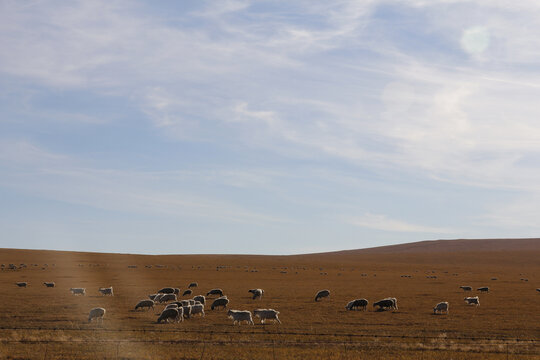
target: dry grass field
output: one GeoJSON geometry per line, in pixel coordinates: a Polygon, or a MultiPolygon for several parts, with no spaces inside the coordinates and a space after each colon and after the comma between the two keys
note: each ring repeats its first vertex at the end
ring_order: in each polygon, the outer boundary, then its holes
{"type": "Polygon", "coordinates": [[[427,242],[357,251],[288,256],[212,255],[177,255],[157,256],[0,249],[0,263],[7,264],[0,273],[0,358],[10,359],[361,359],[540,359],[540,353],[540,282],[540,240],[476,240],[462,241],[427,242]],[[154,311],[133,311],[134,305],[163,286],[179,287],[183,292],[193,280],[199,283],[193,295],[202,294],[215,287],[222,288],[230,300],[229,309],[252,310],[259,308],[272,308],[279,311],[282,324],[262,324],[234,326],[224,310],[211,311],[207,302],[205,318],[196,317],[180,323],[156,324],[157,314],[162,307],[158,305],[154,311]],[[375,312],[371,303],[386,297],[398,298],[398,311],[375,312]],[[368,311],[346,311],[345,306],[349,300],[362,297],[369,300],[368,311]],[[87,322],[89,309],[100,306],[107,309],[103,324],[87,322]],[[434,315],[432,309],[439,301],[449,301],[449,315],[434,315]],[[250,288],[262,288],[266,291],[262,300],[251,300],[250,288]],[[313,298],[319,289],[330,289],[331,296],[316,303],[313,298]],[[462,298],[477,295],[481,306],[467,306],[462,298]],[[97,288],[113,286],[115,297],[101,296],[97,288]],[[74,296],[68,290],[73,287],[86,287],[87,296],[74,296]],[[489,285],[490,293],[478,293],[475,288],[489,285]],[[459,285],[471,285],[474,291],[465,294],[459,285]],[[27,266],[14,270],[6,269],[9,263],[27,266]],[[47,289],[42,282],[55,281],[56,287],[47,289]],[[20,281],[28,282],[28,288],[19,288],[14,284],[20,281]]]}

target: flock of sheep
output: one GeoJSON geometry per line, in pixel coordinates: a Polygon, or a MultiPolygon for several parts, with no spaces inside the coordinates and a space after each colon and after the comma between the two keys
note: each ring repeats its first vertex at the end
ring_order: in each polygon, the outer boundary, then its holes
{"type": "MultiPolygon", "coordinates": [[[[375,311],[398,310],[396,298],[389,297],[378,301],[373,304],[373,307],[378,309],[375,311]]],[[[362,298],[349,301],[345,307],[346,310],[360,310],[367,311],[367,307],[370,302],[366,299],[362,298]]],[[[433,313],[436,314],[449,313],[449,302],[445,301],[436,304],[433,309],[433,313]]],[[[464,300],[467,305],[473,305],[480,306],[479,296],[475,296],[473,297],[465,297],[464,300]]],[[[318,291],[315,297],[316,302],[320,299],[330,297],[330,291],[326,289],[318,291]]],[[[465,291],[472,291],[472,286],[460,286],[461,289],[465,291]]],[[[489,292],[489,287],[481,287],[476,290],[482,292],[489,292]]],[[[540,288],[535,290],[540,292],[540,288]]]]}
{"type": "MultiPolygon", "coordinates": [[[[196,315],[205,316],[206,297],[217,296],[210,305],[211,311],[220,308],[227,308],[230,300],[224,294],[222,289],[213,289],[207,292],[206,296],[200,295],[195,296],[191,299],[185,300],[178,300],[177,297],[180,293],[180,288],[166,287],[159,290],[154,294],[149,295],[147,299],[140,300],[135,306],[134,310],[155,309],[155,304],[165,304],[164,308],[160,313],[156,321],[157,323],[166,322],[180,322],[190,318],[196,315]]],[[[239,324],[244,321],[250,324],[254,324],[251,312],[246,310],[228,310],[227,315],[233,320],[233,324],[239,324]]],[[[258,317],[263,324],[268,320],[281,323],[278,316],[279,312],[273,309],[256,309],[253,313],[255,317],[258,317]]],[[[96,320],[96,322],[102,322],[103,318],[106,313],[106,309],[101,307],[97,307],[90,310],[88,318],[88,321],[96,320]]],[[[253,300],[262,298],[264,291],[263,289],[252,289],[248,290],[252,295],[253,300]]],[[[86,295],[86,288],[70,288],[70,292],[74,295],[86,295]]],[[[113,287],[107,288],[99,288],[99,292],[103,295],[107,295],[114,296],[113,287]]],[[[190,283],[187,290],[183,291],[183,296],[192,294],[191,288],[197,287],[198,283],[190,283]]],[[[28,283],[15,283],[21,287],[26,287],[28,283]]],[[[44,283],[47,287],[49,283],[44,283]]]]}
{"type": "MultiPolygon", "coordinates": [[[[204,317],[207,297],[216,297],[210,305],[210,309],[227,308],[229,304],[229,299],[220,288],[209,290],[205,296],[199,295],[187,300],[177,300],[181,289],[172,287],[165,287],[150,295],[145,299],[140,300],[135,306],[134,310],[154,309],[156,304],[166,305],[157,318],[157,323],[166,322],[180,322],[197,315],[204,317]]],[[[235,310],[229,309],[227,313],[228,317],[233,320],[233,324],[239,324],[245,321],[249,324],[254,325],[252,313],[247,310],[235,310]]],[[[263,324],[268,320],[282,324],[278,316],[279,312],[273,309],[255,309],[253,313],[263,324]]],[[[372,304],[376,311],[398,310],[396,298],[387,297],[372,304]]],[[[345,310],[360,310],[367,311],[368,299],[361,298],[349,301],[345,306],[345,310]]],[[[89,323],[93,320],[102,321],[107,309],[101,307],[97,307],[90,310],[88,318],[89,323]]],[[[434,314],[449,314],[449,304],[446,300],[436,304],[433,309],[434,314]]],[[[252,300],[261,299],[264,293],[263,289],[258,288],[248,290],[252,295],[252,300]]],[[[330,297],[330,291],[325,289],[317,292],[315,298],[315,302],[330,297]]],[[[480,306],[479,296],[464,297],[465,304],[480,306]]],[[[113,286],[106,288],[99,288],[98,291],[104,296],[114,296],[113,286]]],[[[181,296],[193,295],[192,289],[198,287],[198,283],[191,282],[181,296]]],[[[70,292],[74,295],[86,295],[86,288],[70,288],[70,292]]],[[[55,282],[44,282],[43,285],[49,288],[55,287],[55,282]]],[[[465,292],[469,292],[474,289],[470,286],[459,286],[465,292]]],[[[24,288],[28,286],[28,282],[17,282],[16,286],[24,288]]],[[[481,292],[489,292],[489,287],[480,287],[475,290],[481,292]]],[[[536,289],[540,293],[540,288],[536,289]]]]}
{"type": "MultiPolygon", "coordinates": [[[[227,308],[229,301],[227,295],[224,295],[223,290],[218,288],[208,291],[206,296],[200,295],[195,296],[191,299],[178,301],[176,296],[180,294],[180,289],[171,287],[167,287],[159,290],[154,294],[149,295],[147,299],[140,300],[135,306],[135,310],[147,308],[147,309],[154,308],[155,304],[166,304],[165,308],[161,312],[158,317],[157,323],[166,322],[180,322],[190,318],[195,315],[200,314],[201,318],[205,316],[206,297],[217,296],[211,303],[210,309],[227,308]]],[[[250,324],[254,324],[251,312],[246,310],[233,310],[229,309],[227,313],[228,317],[232,319],[234,324],[239,324],[244,321],[250,324]]],[[[279,312],[273,309],[256,309],[253,314],[260,319],[263,324],[268,320],[272,320],[281,323],[278,316],[279,312]]],[[[253,300],[262,298],[264,291],[263,289],[252,289],[248,290],[252,295],[253,300]]],[[[191,288],[197,287],[198,283],[190,283],[187,290],[183,292],[183,296],[192,294],[191,288]]]]}

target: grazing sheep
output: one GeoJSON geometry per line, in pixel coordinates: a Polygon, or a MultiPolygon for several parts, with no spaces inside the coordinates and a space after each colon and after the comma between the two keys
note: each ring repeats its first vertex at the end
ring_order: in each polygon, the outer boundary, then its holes
{"type": "Polygon", "coordinates": [[[207,297],[211,295],[219,295],[219,297],[223,297],[223,293],[222,289],[216,288],[217,289],[213,289],[209,291],[206,295],[207,297]]]}
{"type": "Polygon", "coordinates": [[[276,321],[280,324],[281,324],[280,320],[278,317],[279,312],[273,309],[255,309],[253,313],[255,317],[256,317],[260,318],[261,323],[265,324],[266,320],[271,320],[276,321]]]}
{"type": "Polygon", "coordinates": [[[157,320],[157,323],[161,323],[161,321],[166,320],[164,321],[169,322],[171,321],[176,322],[183,321],[183,317],[181,313],[181,308],[171,308],[167,309],[164,309],[159,316],[157,320]]]}
{"type": "Polygon", "coordinates": [[[367,300],[363,298],[361,299],[356,299],[351,301],[346,305],[345,309],[348,310],[356,310],[359,308],[363,310],[363,311],[367,311],[368,300],[367,300]]]}
{"type": "Polygon", "coordinates": [[[178,304],[174,303],[170,303],[172,304],[168,304],[164,309],[175,308],[177,309],[179,307],[178,304]]]}
{"type": "MultiPolygon", "coordinates": [[[[166,287],[157,291],[158,294],[174,294],[176,289],[172,287],[166,287]]],[[[175,293],[178,294],[178,292],[175,293]]]]}
{"type": "Polygon", "coordinates": [[[26,288],[28,284],[27,282],[18,282],[15,284],[19,287],[23,287],[26,288]]]}
{"type": "Polygon", "coordinates": [[[242,321],[247,321],[248,323],[249,324],[254,325],[254,323],[252,317],[251,312],[246,310],[242,311],[238,310],[228,310],[227,314],[229,318],[233,319],[233,325],[239,324],[240,325],[242,321]]]}
{"type": "Polygon", "coordinates": [[[387,309],[399,310],[398,309],[397,304],[397,300],[396,298],[392,298],[388,297],[390,298],[386,298],[374,303],[373,306],[374,307],[378,306],[380,308],[376,311],[383,311],[387,309]]]}
{"type": "Polygon", "coordinates": [[[201,318],[205,316],[204,307],[205,306],[200,303],[195,303],[197,304],[191,305],[191,315],[201,314],[201,318]]]}
{"type": "Polygon", "coordinates": [[[436,305],[433,309],[434,314],[437,314],[437,312],[441,313],[444,311],[447,315],[449,312],[449,303],[447,302],[441,302],[437,304],[436,305]]]}
{"type": "Polygon", "coordinates": [[[476,305],[477,307],[480,306],[479,301],[479,297],[477,296],[473,297],[468,297],[464,298],[464,301],[469,305],[476,305]]]}
{"type": "Polygon", "coordinates": [[[184,291],[182,295],[183,296],[190,295],[192,294],[192,290],[190,289],[188,289],[184,291]]]}
{"type": "Polygon", "coordinates": [[[152,295],[148,295],[149,299],[155,301],[157,296],[161,294],[150,294],[152,295]]]}
{"type": "Polygon", "coordinates": [[[153,300],[147,300],[145,299],[140,301],[136,304],[135,309],[136,310],[140,308],[147,308],[148,311],[150,308],[154,309],[154,306],[155,304],[153,300]]]}
{"type": "Polygon", "coordinates": [[[107,295],[114,296],[113,292],[113,288],[112,286],[108,288],[99,288],[99,292],[104,296],[107,295]]]}
{"type": "Polygon", "coordinates": [[[477,289],[477,291],[484,292],[489,292],[489,287],[481,287],[477,289]]]}
{"type": "Polygon", "coordinates": [[[189,319],[191,316],[191,314],[192,306],[190,305],[186,306],[184,306],[182,307],[183,311],[183,315],[184,317],[189,319]]]}
{"type": "Polygon", "coordinates": [[[189,306],[190,304],[189,300],[181,300],[178,302],[182,305],[180,306],[189,306]]]}
{"type": "Polygon", "coordinates": [[[221,297],[214,300],[211,306],[211,310],[213,310],[216,308],[221,307],[226,308],[229,302],[230,301],[226,298],[228,297],[221,297]]]}
{"type": "Polygon", "coordinates": [[[103,322],[103,318],[106,312],[105,308],[97,307],[90,310],[89,315],[88,322],[90,322],[95,318],[96,318],[98,322],[100,319],[102,323],[103,322]]]}
{"type": "Polygon", "coordinates": [[[160,294],[162,295],[158,297],[157,296],[155,301],[159,303],[164,303],[170,301],[177,301],[177,297],[176,294],[172,293],[167,293],[169,294],[160,294]]]}
{"type": "Polygon", "coordinates": [[[536,291],[540,292],[540,288],[537,288],[536,291]]]}
{"type": "Polygon", "coordinates": [[[153,299],[154,302],[156,303],[160,303],[160,299],[166,294],[159,293],[161,294],[156,294],[156,295],[153,299]]]}
{"type": "Polygon", "coordinates": [[[330,295],[330,291],[328,290],[321,290],[317,292],[315,299],[316,303],[319,299],[324,298],[328,298],[330,295]]]}
{"type": "Polygon", "coordinates": [[[264,295],[264,290],[262,289],[251,289],[247,291],[253,294],[252,298],[253,300],[258,299],[256,298],[262,299],[263,293],[264,295]]]}
{"type": "Polygon", "coordinates": [[[193,282],[189,284],[188,288],[191,288],[198,287],[198,283],[197,282],[193,282]]]}
{"type": "Polygon", "coordinates": [[[204,305],[205,303],[205,296],[201,295],[199,295],[194,297],[193,296],[193,300],[198,301],[202,304],[204,305]]]}
{"type": "Polygon", "coordinates": [[[86,291],[85,288],[70,288],[71,293],[74,295],[86,295],[86,291]]]}
{"type": "Polygon", "coordinates": [[[53,282],[45,282],[43,283],[46,287],[51,288],[55,287],[55,283],[53,282]]]}
{"type": "Polygon", "coordinates": [[[472,291],[472,287],[470,286],[460,286],[461,289],[463,289],[463,291],[472,291]]]}

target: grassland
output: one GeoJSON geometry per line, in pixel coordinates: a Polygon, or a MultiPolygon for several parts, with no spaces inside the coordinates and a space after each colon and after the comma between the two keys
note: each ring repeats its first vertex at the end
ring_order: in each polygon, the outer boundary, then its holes
{"type": "Polygon", "coordinates": [[[534,290],[540,286],[540,241],[525,248],[509,246],[505,248],[461,247],[438,251],[432,247],[418,247],[411,251],[400,249],[361,252],[357,251],[293,256],[177,255],[155,256],[0,249],[0,263],[27,264],[26,268],[0,271],[0,357],[10,359],[296,359],[316,358],[335,359],[540,359],[540,293],[534,290]],[[192,280],[199,283],[194,296],[219,286],[229,296],[231,309],[273,308],[280,311],[281,324],[233,326],[223,310],[211,311],[207,305],[206,317],[190,319],[179,324],[156,324],[157,312],[134,312],[133,308],[137,301],[165,286],[180,287],[183,291],[192,280]],[[346,303],[355,298],[366,297],[371,303],[389,295],[398,299],[399,311],[375,312],[370,304],[368,312],[344,310],[346,303]],[[108,309],[103,324],[87,323],[88,310],[97,305],[108,309]],[[490,286],[490,293],[463,293],[459,285],[490,286]],[[432,308],[439,301],[449,301],[449,315],[433,315],[432,308]],[[330,299],[314,303],[315,292],[324,288],[332,290],[330,299]],[[463,297],[479,294],[481,307],[464,305],[463,297]],[[251,300],[249,288],[264,288],[265,296],[260,300],[251,300]],[[100,296],[97,288],[114,286],[115,297],[100,296]],[[88,296],[72,296],[68,290],[72,287],[86,287],[88,296]],[[28,281],[28,288],[17,288],[16,281],[28,281]],[[55,281],[55,289],[42,286],[44,281],[55,281]]]}

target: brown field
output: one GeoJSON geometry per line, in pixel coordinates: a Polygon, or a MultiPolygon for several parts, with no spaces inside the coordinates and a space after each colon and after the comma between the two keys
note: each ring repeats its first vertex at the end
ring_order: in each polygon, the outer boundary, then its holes
{"type": "Polygon", "coordinates": [[[12,359],[360,359],[540,359],[540,317],[540,280],[540,239],[526,240],[486,240],[427,242],[372,249],[292,256],[219,255],[169,255],[159,256],[2,249],[0,253],[0,263],[27,264],[26,268],[0,271],[0,358],[12,359]],[[179,287],[183,291],[192,280],[199,283],[193,295],[204,294],[213,287],[221,287],[230,298],[230,309],[274,308],[280,312],[281,325],[273,324],[262,325],[255,319],[255,326],[234,326],[223,310],[211,310],[206,305],[206,317],[190,319],[178,324],[155,324],[158,311],[136,312],[132,310],[137,301],[165,286],[179,287]],[[399,311],[376,312],[370,304],[385,297],[397,297],[399,311]],[[347,301],[362,297],[371,301],[367,311],[345,311],[347,301]],[[107,309],[103,324],[87,322],[89,309],[99,306],[107,309]],[[440,301],[449,301],[449,315],[433,315],[433,306],[440,301]],[[249,288],[263,288],[266,292],[262,300],[250,300],[249,288]],[[314,303],[315,292],[327,288],[332,292],[329,299],[314,303]],[[464,305],[463,297],[476,295],[480,298],[480,307],[464,305]],[[97,288],[114,286],[115,297],[101,296],[97,288]],[[68,290],[72,287],[86,287],[87,296],[72,296],[68,290]],[[475,290],[464,294],[459,285],[471,285],[475,290]],[[489,285],[490,293],[478,293],[475,288],[489,285]],[[56,288],[43,287],[44,281],[55,281],[56,288]],[[28,288],[18,288],[16,281],[28,281],[28,288]]]}

